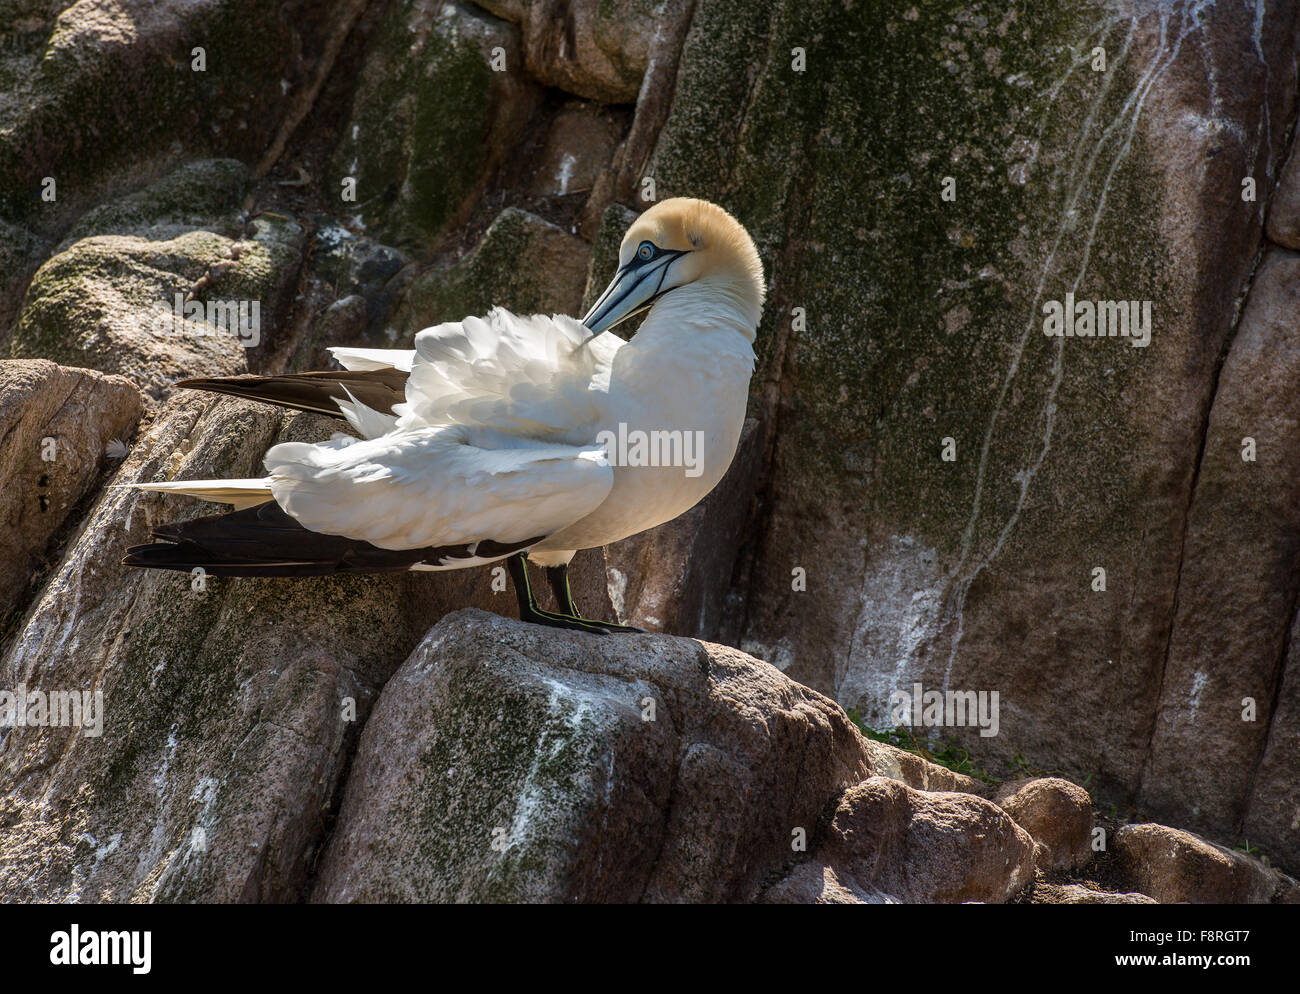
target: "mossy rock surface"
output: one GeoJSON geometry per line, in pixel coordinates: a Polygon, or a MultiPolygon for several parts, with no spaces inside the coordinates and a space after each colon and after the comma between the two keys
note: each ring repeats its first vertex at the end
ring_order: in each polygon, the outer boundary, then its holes
{"type": "Polygon", "coordinates": [[[412,0],[391,2],[370,46],[342,138],[334,154],[327,186],[341,197],[347,183],[355,184],[355,200],[339,200],[340,210],[353,212],[383,239],[401,247],[432,242],[466,213],[473,195],[482,190],[487,174],[510,150],[523,125],[540,100],[540,92],[521,71],[517,30],[479,9],[458,3],[439,4],[434,10],[412,0]],[[494,72],[491,61],[503,52],[507,69],[494,72]]]}
{"type": "Polygon", "coordinates": [[[656,634],[619,638],[549,630],[471,609],[449,615],[430,631],[385,687],[362,736],[334,834],[324,855],[312,900],[327,902],[726,902],[751,900],[790,863],[791,826],[813,826],[835,797],[880,767],[922,788],[931,774],[949,790],[971,790],[975,784],[914,757],[905,771],[885,748],[867,741],[833,702],[787,679],[771,666],[724,646],[656,634]]]}
{"type": "Polygon", "coordinates": [[[156,4],[117,9],[71,5],[55,17],[47,6],[19,10],[0,56],[0,130],[0,215],[50,229],[78,207],[89,206],[134,172],[188,156],[223,153],[250,163],[265,150],[291,100],[281,81],[304,86],[307,60],[295,61],[293,52],[314,52],[320,43],[319,32],[330,23],[329,5],[308,0],[286,5],[269,5],[250,0],[214,0],[201,5],[156,4]],[[57,200],[42,199],[45,178],[54,178],[57,200]]]}
{"type": "Polygon", "coordinates": [[[191,161],[179,166],[148,187],[87,211],[63,238],[61,246],[66,247],[86,237],[109,234],[136,234],[156,239],[194,228],[208,228],[220,231],[236,227],[243,199],[250,185],[249,168],[234,158],[191,161]]]}
{"type": "Polygon", "coordinates": [[[1052,756],[1069,773],[1124,796],[1138,784],[1179,572],[1180,539],[1218,356],[1228,340],[1259,236],[1258,207],[1240,201],[1241,175],[1275,169],[1292,98],[1286,10],[1269,8],[1272,37],[1239,11],[1218,8],[1199,20],[1183,8],[1112,8],[1089,3],[751,3],[744,0],[701,0],[683,54],[671,110],[650,164],[659,196],[703,195],[731,209],[757,237],[773,289],[759,338],[758,401],[776,431],[768,511],[741,644],[886,726],[891,690],[912,685],[1003,690],[1004,722],[997,738],[951,729],[967,748],[1008,764],[1016,754],[1052,756]],[[1045,337],[1042,306],[1072,291],[1078,299],[1151,301],[1152,344],[1045,337]],[[1258,61],[1215,59],[1217,88],[1211,93],[1194,35],[1227,49],[1260,50],[1258,61]],[[1199,107],[1217,123],[1198,130],[1187,125],[1186,106],[1199,107]],[[1108,568],[1108,596],[1089,589],[1094,566],[1108,568]],[[1226,264],[1208,267],[1195,246],[1209,241],[1226,264]],[[808,592],[791,594],[790,570],[808,569],[808,592]],[[1091,67],[1097,47],[1108,53],[1104,71],[1091,67]],[[953,439],[955,461],[943,460],[945,439],[953,439]]]}
{"type": "MultiPolygon", "coordinates": [[[[0,764],[6,788],[0,809],[0,892],[7,901],[273,902],[304,899],[313,854],[326,835],[328,810],[376,692],[441,613],[467,603],[492,604],[489,576],[476,572],[444,577],[418,574],[301,579],[219,578],[125,568],[119,563],[127,547],[148,542],[151,527],[215,510],[191,499],[118,488],[106,490],[89,511],[83,536],[41,590],[26,623],[0,657],[0,684],[44,689],[83,688],[104,693],[103,734],[95,738],[70,727],[9,730],[0,764]]],[[[253,476],[261,472],[264,450],[279,441],[322,439],[337,426],[333,419],[291,414],[248,402],[189,394],[171,400],[133,447],[114,482],[253,476]]]]}
{"type": "Polygon", "coordinates": [[[82,239],[44,264],[31,280],[9,348],[13,358],[48,358],[65,365],[82,366],[125,375],[156,400],[173,380],[186,376],[235,374],[247,370],[246,350],[272,340],[302,257],[303,229],[297,221],[285,215],[268,213],[253,219],[253,237],[233,239],[201,228],[159,241],[133,235],[104,235],[82,239]]]}
{"type": "Polygon", "coordinates": [[[586,280],[589,247],[583,240],[536,216],[515,208],[507,208],[496,217],[477,246],[463,257],[448,265],[436,266],[412,281],[395,316],[395,332],[402,338],[430,325],[485,313],[498,305],[520,314],[577,314],[586,280]]]}

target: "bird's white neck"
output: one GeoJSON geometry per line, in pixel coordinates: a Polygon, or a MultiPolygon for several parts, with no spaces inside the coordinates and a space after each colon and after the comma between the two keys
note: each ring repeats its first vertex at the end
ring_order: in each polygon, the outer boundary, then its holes
{"type": "Polygon", "coordinates": [[[703,279],[677,288],[658,300],[630,343],[639,351],[669,351],[693,354],[702,350],[715,355],[742,355],[753,361],[753,343],[762,308],[733,283],[703,279]]]}

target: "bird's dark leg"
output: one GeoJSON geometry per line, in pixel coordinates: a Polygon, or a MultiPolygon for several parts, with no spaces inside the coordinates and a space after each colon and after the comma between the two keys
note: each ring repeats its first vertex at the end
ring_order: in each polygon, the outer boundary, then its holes
{"type": "Polygon", "coordinates": [[[517,553],[507,559],[507,567],[513,582],[517,598],[520,620],[559,628],[603,634],[608,634],[608,628],[601,623],[589,621],[567,614],[558,614],[541,610],[537,605],[530,586],[525,553],[517,553]]]}
{"type": "Polygon", "coordinates": [[[573,598],[567,574],[567,563],[556,566],[549,566],[545,568],[546,576],[560,611],[573,617],[582,617],[573,598]]]}
{"type": "MultiPolygon", "coordinates": [[[[572,617],[584,620],[574,601],[567,573],[567,563],[556,566],[545,567],[546,576],[560,611],[572,617]]],[[[615,632],[645,633],[643,629],[601,621],[592,623],[600,624],[607,630],[615,632]]]]}

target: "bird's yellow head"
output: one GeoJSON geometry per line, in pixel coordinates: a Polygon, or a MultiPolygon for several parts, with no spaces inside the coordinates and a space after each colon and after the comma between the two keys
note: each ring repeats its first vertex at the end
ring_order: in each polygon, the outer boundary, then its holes
{"type": "Polygon", "coordinates": [[[765,290],[762,264],[753,242],[743,226],[723,208],[697,198],[674,198],[660,202],[646,211],[631,225],[621,244],[618,272],[582,322],[596,334],[606,330],[654,305],[658,300],[674,290],[691,285],[705,287],[728,299],[751,324],[748,330],[751,336],[760,319],[765,290]]]}

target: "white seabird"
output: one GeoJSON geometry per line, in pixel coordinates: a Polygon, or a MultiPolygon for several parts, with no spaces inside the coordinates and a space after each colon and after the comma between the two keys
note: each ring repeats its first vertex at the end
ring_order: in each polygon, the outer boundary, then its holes
{"type": "Polygon", "coordinates": [[[632,224],[621,244],[617,274],[581,323],[564,315],[520,317],[502,309],[418,332],[412,350],[331,349],[344,371],[182,381],[184,386],[344,417],[363,438],[339,434],[323,443],[282,442],[266,451],[264,478],[135,484],[141,489],[186,494],[235,506],[232,512],[159,527],[153,544],[129,548],[124,565],[242,576],[296,576],[356,572],[457,569],[507,559],[523,620],[591,631],[637,630],[582,618],[570,594],[566,567],[578,550],[606,545],[673,519],[699,502],[720,480],[732,461],[744,421],[755,339],[765,293],[761,261],[747,231],[724,209],[701,200],[680,198],[655,204],[632,224]],[[610,442],[627,438],[699,441],[695,465],[647,465],[610,442]],[[545,568],[561,612],[540,611],[529,586],[526,560],[545,568]],[[627,343],[608,330],[648,308],[650,314],[627,343]]]}

